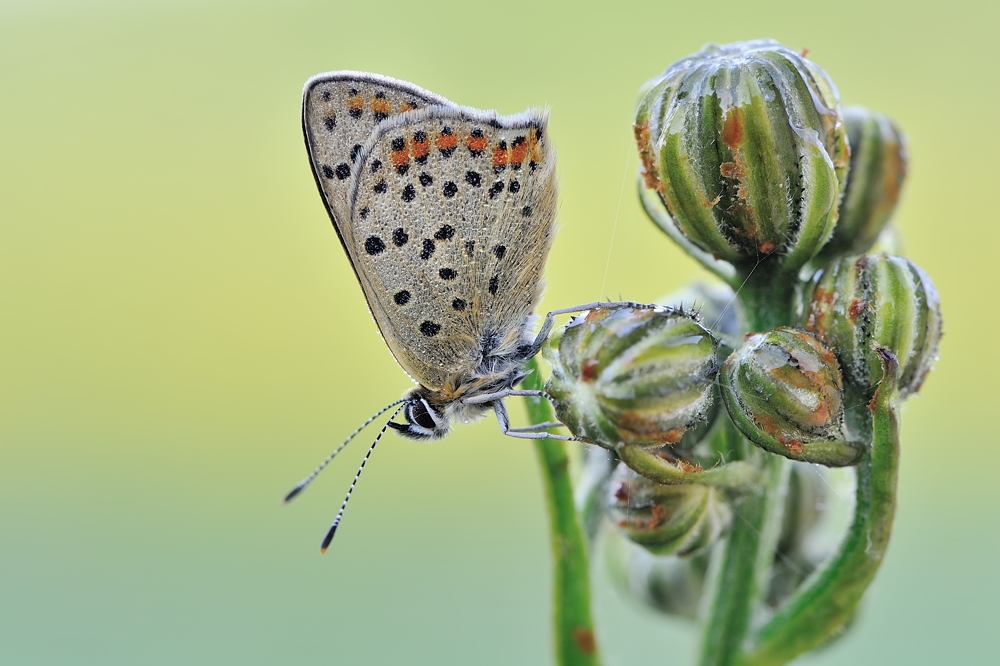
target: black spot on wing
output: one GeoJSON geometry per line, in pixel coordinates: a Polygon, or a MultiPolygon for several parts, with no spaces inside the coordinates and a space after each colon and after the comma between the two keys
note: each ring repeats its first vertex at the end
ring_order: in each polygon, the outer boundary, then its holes
{"type": "Polygon", "coordinates": [[[475,171],[471,170],[466,172],[465,181],[470,185],[474,187],[479,187],[481,184],[481,175],[475,171]]]}
{"type": "Polygon", "coordinates": [[[502,260],[505,255],[507,249],[505,245],[499,244],[494,246],[492,251],[498,260],[502,260]]]}
{"type": "Polygon", "coordinates": [[[373,187],[373,192],[377,194],[384,194],[387,190],[387,185],[385,181],[386,180],[382,180],[373,187]]]}
{"type": "MultiPolygon", "coordinates": [[[[336,128],[336,119],[335,115],[331,115],[324,118],[324,125],[327,130],[331,132],[336,128]]],[[[329,92],[324,92],[324,96],[329,96],[329,92]]]]}
{"type": "Polygon", "coordinates": [[[425,320],[425,321],[421,323],[419,329],[422,334],[428,337],[432,337],[439,333],[441,326],[434,322],[425,320]]]}
{"type": "Polygon", "coordinates": [[[367,238],[364,243],[365,251],[370,255],[377,255],[381,253],[385,250],[385,243],[378,236],[372,235],[367,238]]]}
{"type": "Polygon", "coordinates": [[[433,237],[438,240],[448,240],[452,238],[455,233],[455,229],[451,225],[445,224],[436,231],[433,237]]]}
{"type": "Polygon", "coordinates": [[[513,180],[509,183],[508,188],[509,192],[515,194],[519,192],[520,188],[520,184],[517,180],[513,180]]]}
{"type": "Polygon", "coordinates": [[[404,202],[411,202],[415,198],[416,194],[415,189],[412,184],[407,184],[403,190],[401,197],[404,202]]]}
{"type": "Polygon", "coordinates": [[[464,311],[467,305],[465,300],[459,298],[455,298],[452,302],[452,306],[454,310],[459,311],[464,311]]]}
{"type": "Polygon", "coordinates": [[[491,295],[495,295],[497,293],[499,285],[499,276],[495,275],[489,279],[488,290],[491,295]]]}
{"type": "Polygon", "coordinates": [[[433,183],[433,179],[430,175],[425,172],[420,174],[418,179],[421,185],[425,187],[430,185],[433,183]]]}
{"type": "Polygon", "coordinates": [[[502,181],[497,181],[488,189],[489,198],[492,199],[496,197],[500,193],[504,190],[504,185],[502,181]]]}
{"type": "Polygon", "coordinates": [[[411,300],[411,295],[409,291],[405,290],[401,290],[393,296],[394,302],[398,305],[402,306],[407,304],[411,300]]]}
{"type": "Polygon", "coordinates": [[[335,172],[336,177],[340,180],[344,180],[351,176],[351,171],[350,166],[346,163],[341,163],[336,167],[335,172]]]}
{"type": "Polygon", "coordinates": [[[393,231],[392,238],[393,244],[397,247],[401,247],[407,243],[409,236],[401,226],[393,231]]]}
{"type": "Polygon", "coordinates": [[[423,239],[423,247],[420,256],[421,260],[428,260],[433,254],[435,250],[435,244],[433,240],[429,239],[423,239]]]}
{"type": "Polygon", "coordinates": [[[447,181],[443,187],[443,193],[446,198],[453,198],[458,191],[458,187],[453,181],[447,181]]]}
{"type": "Polygon", "coordinates": [[[455,270],[450,268],[441,268],[439,271],[439,275],[441,279],[446,280],[452,280],[456,278],[457,274],[455,270]]]}

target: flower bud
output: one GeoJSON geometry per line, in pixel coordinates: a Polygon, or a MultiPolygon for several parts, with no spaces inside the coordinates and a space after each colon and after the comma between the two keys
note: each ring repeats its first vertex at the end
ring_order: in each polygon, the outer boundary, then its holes
{"type": "Polygon", "coordinates": [[[890,218],[896,206],[907,170],[907,156],[904,136],[887,116],[856,106],[844,109],[844,120],[851,148],[849,177],[841,204],[839,217],[831,238],[820,254],[821,259],[830,259],[846,255],[866,252],[872,247],[890,218]]]}
{"type": "Polygon", "coordinates": [[[731,515],[728,505],[713,487],[701,484],[666,485],[657,483],[639,475],[624,464],[620,464],[610,479],[607,501],[607,510],[611,519],[631,541],[645,546],[652,553],[688,555],[705,551],[729,526],[731,515]]]}
{"type": "Polygon", "coordinates": [[[861,448],[845,441],[843,423],[844,412],[841,373],[834,353],[811,334],[800,329],[784,327],[764,333],[750,335],[743,346],[728,358],[722,369],[722,396],[733,422],[746,437],[765,450],[796,460],[835,466],[849,465],[856,461],[861,452],[861,448]]]}
{"type": "Polygon", "coordinates": [[[671,65],[662,75],[646,83],[634,126],[646,186],[657,192],[677,227],[696,246],[747,271],[763,256],[778,253],[786,270],[795,271],[815,256],[829,237],[837,218],[838,203],[847,172],[849,153],[836,88],[825,72],[801,56],[769,39],[719,46],[710,43],[699,52],[671,65]]]}
{"type": "Polygon", "coordinates": [[[596,307],[566,325],[556,349],[550,345],[544,348],[553,370],[545,389],[554,399],[557,417],[577,436],[610,449],[622,443],[649,447],[678,443],[688,430],[705,421],[711,404],[713,383],[718,370],[716,358],[717,341],[691,316],[672,309],[656,306],[596,307]]]}
{"type": "Polygon", "coordinates": [[[622,593],[629,597],[636,598],[653,608],[666,614],[691,619],[697,619],[709,561],[708,556],[680,557],[673,555],[656,555],[629,540],[616,530],[605,531],[602,543],[602,553],[613,582],[622,593]]]}
{"type": "Polygon", "coordinates": [[[888,348],[899,360],[899,394],[902,399],[918,391],[936,358],[942,322],[938,295],[929,277],[914,263],[904,258],[883,254],[845,258],[828,265],[814,277],[804,313],[804,326],[834,349],[843,369],[845,383],[870,398],[883,374],[881,360],[872,345],[888,348]]]}

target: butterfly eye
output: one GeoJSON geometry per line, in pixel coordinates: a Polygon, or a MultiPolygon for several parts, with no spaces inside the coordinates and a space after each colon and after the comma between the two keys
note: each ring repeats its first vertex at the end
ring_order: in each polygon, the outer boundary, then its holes
{"type": "Polygon", "coordinates": [[[429,407],[423,399],[410,404],[407,413],[408,420],[424,428],[433,429],[437,427],[437,423],[431,414],[429,407]]]}

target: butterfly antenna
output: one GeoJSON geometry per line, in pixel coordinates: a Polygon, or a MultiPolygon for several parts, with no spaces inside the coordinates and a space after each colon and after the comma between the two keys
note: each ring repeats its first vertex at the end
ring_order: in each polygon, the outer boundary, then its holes
{"type": "Polygon", "coordinates": [[[288,503],[305,489],[332,460],[346,447],[349,442],[376,419],[391,408],[406,401],[402,399],[394,402],[381,409],[350,434],[345,441],[341,444],[311,473],[291,490],[283,499],[283,503],[288,503]]]}
{"type": "Polygon", "coordinates": [[[382,436],[385,432],[391,422],[403,407],[398,407],[387,422],[385,423],[368,450],[349,488],[337,515],[322,542],[321,547],[321,554],[326,552],[342,519],[345,509],[358,480],[368,460],[382,436]]]}

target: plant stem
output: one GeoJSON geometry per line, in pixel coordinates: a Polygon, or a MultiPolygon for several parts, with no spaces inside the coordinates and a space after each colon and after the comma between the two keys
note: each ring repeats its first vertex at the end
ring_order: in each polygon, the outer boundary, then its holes
{"type": "MultiPolygon", "coordinates": [[[[554,635],[556,662],[559,666],[598,666],[599,660],[590,607],[589,569],[586,544],[574,503],[572,484],[569,474],[569,460],[563,441],[543,439],[535,442],[536,451],[542,472],[549,513],[551,542],[554,564],[554,635]]],[[[533,425],[554,420],[548,401],[542,398],[527,397],[526,401],[529,420],[533,425]]],[[[522,382],[526,389],[542,389],[542,383],[536,359],[531,359],[525,368],[532,373],[522,382]]]]}
{"type": "MultiPolygon", "coordinates": [[[[732,528],[719,554],[710,588],[711,599],[704,625],[699,664],[703,666],[729,666],[741,655],[747,634],[759,602],[766,589],[780,530],[788,468],[784,458],[760,452],[736,431],[735,425],[726,421],[738,443],[736,458],[760,466],[761,481],[758,489],[733,500],[734,520],[732,528]]],[[[767,258],[747,273],[738,295],[743,332],[759,332],[794,323],[794,281],[774,275],[773,258],[767,258]]]]}
{"type": "Polygon", "coordinates": [[[699,664],[703,666],[724,666],[732,663],[740,653],[758,603],[765,590],[782,519],[782,506],[788,467],[783,457],[758,453],[747,441],[743,443],[741,454],[747,458],[761,460],[762,484],[756,492],[746,494],[733,501],[734,523],[717,562],[716,574],[712,583],[712,599],[703,634],[699,664]]]}
{"type": "Polygon", "coordinates": [[[872,417],[872,446],[856,467],[857,479],[856,502],[854,519],[837,552],[818,573],[811,577],[759,632],[755,646],[739,663],[748,666],[778,666],[819,645],[850,620],[860,599],[876,573],[887,549],[895,511],[900,447],[897,380],[898,363],[888,351],[880,350],[883,364],[883,378],[869,407],[872,417]]]}

